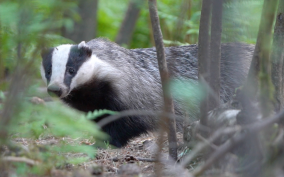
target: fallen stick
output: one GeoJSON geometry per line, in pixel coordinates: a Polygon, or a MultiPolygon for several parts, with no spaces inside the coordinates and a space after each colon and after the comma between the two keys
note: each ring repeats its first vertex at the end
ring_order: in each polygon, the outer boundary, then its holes
{"type": "Polygon", "coordinates": [[[35,166],[33,165],[37,165],[40,163],[34,160],[30,159],[29,159],[25,157],[20,157],[6,156],[7,157],[2,157],[1,159],[2,161],[17,162],[22,162],[27,164],[30,165],[35,166]]]}

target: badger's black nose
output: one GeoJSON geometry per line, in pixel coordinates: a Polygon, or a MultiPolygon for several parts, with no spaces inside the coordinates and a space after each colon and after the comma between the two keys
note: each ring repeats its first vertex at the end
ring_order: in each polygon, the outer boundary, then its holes
{"type": "Polygon", "coordinates": [[[47,90],[49,95],[52,96],[56,95],[56,96],[60,97],[62,95],[62,91],[60,87],[56,85],[52,85],[48,86],[47,90]]]}

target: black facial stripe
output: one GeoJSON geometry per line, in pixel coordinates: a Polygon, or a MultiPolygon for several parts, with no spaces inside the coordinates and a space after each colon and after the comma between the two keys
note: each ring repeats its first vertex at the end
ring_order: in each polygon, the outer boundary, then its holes
{"type": "Polygon", "coordinates": [[[42,58],[42,64],[45,72],[45,76],[47,80],[47,83],[51,82],[50,81],[50,80],[52,73],[51,74],[52,70],[52,56],[54,49],[55,48],[51,48],[49,49],[44,51],[43,50],[41,54],[42,58]]]}
{"type": "Polygon", "coordinates": [[[66,66],[66,68],[64,80],[64,84],[69,88],[73,78],[77,73],[77,72],[81,66],[89,57],[89,55],[85,48],[78,49],[78,45],[76,45],[71,47],[66,66]]]}

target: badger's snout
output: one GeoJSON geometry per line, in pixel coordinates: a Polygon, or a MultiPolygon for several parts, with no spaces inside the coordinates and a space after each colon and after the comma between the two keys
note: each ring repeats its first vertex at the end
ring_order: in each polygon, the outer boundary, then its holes
{"type": "Polygon", "coordinates": [[[61,97],[62,93],[62,89],[57,84],[53,84],[49,86],[48,85],[47,91],[50,96],[52,96],[57,95],[55,96],[61,97]]]}

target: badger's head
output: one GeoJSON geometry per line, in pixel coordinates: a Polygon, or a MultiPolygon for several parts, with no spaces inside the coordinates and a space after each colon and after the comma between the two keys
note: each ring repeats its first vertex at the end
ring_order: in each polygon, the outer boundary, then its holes
{"type": "Polygon", "coordinates": [[[84,41],[77,45],[72,45],[68,44],[59,46],[42,52],[42,57],[41,74],[43,79],[47,85],[47,90],[50,95],[55,95],[61,98],[66,97],[73,89],[90,80],[91,75],[90,73],[94,68],[94,64],[95,64],[92,60],[92,50],[84,41]]]}

